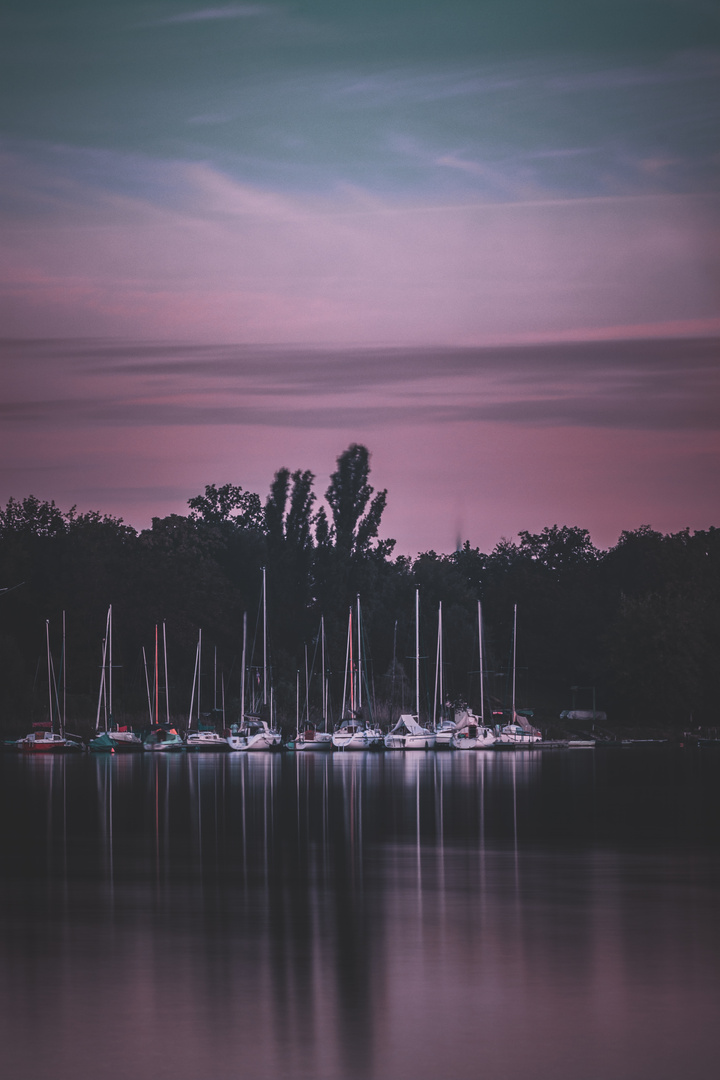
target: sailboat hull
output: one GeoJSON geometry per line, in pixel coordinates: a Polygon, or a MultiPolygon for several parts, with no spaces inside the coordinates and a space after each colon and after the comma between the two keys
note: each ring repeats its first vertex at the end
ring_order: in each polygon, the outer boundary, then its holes
{"type": "Polygon", "coordinates": [[[433,732],[427,732],[421,735],[417,734],[410,734],[406,735],[389,733],[385,738],[384,743],[387,750],[427,750],[435,748],[436,744],[436,734],[433,732]]]}

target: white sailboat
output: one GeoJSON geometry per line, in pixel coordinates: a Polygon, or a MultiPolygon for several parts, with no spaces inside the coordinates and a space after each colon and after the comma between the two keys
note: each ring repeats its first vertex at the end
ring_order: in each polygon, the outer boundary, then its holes
{"type": "Polygon", "coordinates": [[[385,737],[384,742],[386,749],[393,750],[425,750],[434,748],[436,744],[436,733],[422,726],[419,720],[419,591],[416,588],[415,623],[416,667],[415,694],[416,714],[402,714],[395,725],[385,737]]]}
{"type": "Polygon", "coordinates": [[[526,717],[518,714],[516,708],[516,694],[517,622],[517,603],[514,607],[513,634],[512,669],[512,702],[511,723],[496,728],[496,739],[494,745],[496,749],[511,749],[525,746],[529,746],[541,741],[543,735],[529,723],[526,717]]]}
{"type": "Polygon", "coordinates": [[[243,627],[242,669],[241,682],[241,716],[239,724],[233,724],[226,740],[231,751],[258,751],[279,748],[281,744],[281,734],[268,723],[267,716],[272,722],[272,691],[268,702],[267,620],[266,571],[263,566],[262,571],[263,648],[263,697],[260,715],[245,715],[245,672],[247,625],[246,613],[244,614],[243,627]]]}
{"type": "Polygon", "coordinates": [[[478,601],[479,666],[480,676],[480,715],[479,719],[466,705],[460,710],[456,710],[456,724],[457,730],[453,736],[451,745],[455,749],[462,750],[487,749],[493,747],[496,740],[495,731],[485,723],[485,704],[483,658],[483,635],[481,602],[478,601]]]}
{"type": "Polygon", "coordinates": [[[357,616],[357,665],[354,664],[353,649],[353,611],[351,606],[349,610],[345,673],[343,692],[342,718],[332,734],[332,743],[335,748],[341,750],[365,750],[382,744],[382,731],[370,721],[364,720],[363,705],[363,681],[362,624],[359,594],[356,601],[357,616]],[[349,678],[349,710],[346,716],[346,708],[348,685],[349,678]]]}

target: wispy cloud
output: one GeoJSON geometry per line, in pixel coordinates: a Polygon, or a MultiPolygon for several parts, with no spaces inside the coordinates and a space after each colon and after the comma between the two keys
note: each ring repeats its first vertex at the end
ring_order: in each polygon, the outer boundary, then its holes
{"type": "Polygon", "coordinates": [[[266,4],[233,4],[219,7],[205,8],[184,12],[154,20],[152,25],[167,25],[260,17],[272,14],[278,9],[266,4]]]}
{"type": "Polygon", "coordinates": [[[521,427],[575,427],[638,430],[720,430],[720,339],[683,339],[672,341],[616,341],[479,349],[380,349],[325,351],[296,349],[126,345],[97,342],[6,342],[0,350],[0,364],[7,392],[0,413],[5,423],[80,427],[84,425],[213,427],[220,425],[342,430],[357,423],[372,431],[389,427],[491,423],[521,427]]]}

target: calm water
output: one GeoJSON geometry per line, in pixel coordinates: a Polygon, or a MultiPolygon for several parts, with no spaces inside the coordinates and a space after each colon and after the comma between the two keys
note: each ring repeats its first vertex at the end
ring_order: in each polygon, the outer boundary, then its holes
{"type": "Polygon", "coordinates": [[[17,1080],[165,1080],[215,1080],[255,1078],[502,1080],[693,1080],[718,1076],[716,1032],[720,1001],[720,753],[659,749],[496,753],[64,757],[43,760],[4,755],[0,760],[0,1075],[17,1080]]]}

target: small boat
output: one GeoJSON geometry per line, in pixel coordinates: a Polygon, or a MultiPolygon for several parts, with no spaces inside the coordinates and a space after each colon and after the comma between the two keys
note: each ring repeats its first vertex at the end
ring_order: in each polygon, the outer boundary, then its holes
{"type": "Polygon", "coordinates": [[[188,731],[185,742],[186,748],[193,751],[228,751],[228,745],[227,738],[212,730],[188,731]]]}
{"type": "Polygon", "coordinates": [[[168,727],[164,725],[153,725],[143,731],[141,738],[143,750],[151,752],[170,752],[181,751],[185,749],[185,745],[177,731],[174,727],[168,727]]]}
{"type": "Polygon", "coordinates": [[[416,714],[402,714],[395,725],[385,737],[384,742],[385,748],[389,750],[424,750],[433,749],[436,744],[436,732],[422,726],[419,721],[419,590],[416,589],[416,616],[415,620],[416,634],[416,714]]]}
{"type": "Polygon", "coordinates": [[[451,743],[452,749],[463,750],[489,749],[494,746],[496,739],[495,732],[471,711],[468,707],[464,706],[461,710],[456,710],[456,730],[452,737],[451,743]]]}
{"type": "Polygon", "coordinates": [[[426,750],[434,748],[436,744],[436,733],[420,725],[418,715],[402,714],[396,724],[385,737],[384,742],[386,749],[393,750],[426,750]]]}
{"type": "MultiPolygon", "coordinates": [[[[510,723],[496,728],[494,747],[498,749],[514,748],[533,745],[542,741],[542,734],[526,721],[524,725],[518,722],[510,723]]],[[[522,719],[518,715],[517,720],[522,719]]]]}
{"type": "Polygon", "coordinates": [[[242,725],[233,724],[225,741],[231,751],[255,751],[279,748],[281,744],[281,733],[271,728],[268,721],[259,716],[245,716],[242,725]]]}
{"type": "Polygon", "coordinates": [[[23,753],[64,753],[68,747],[68,740],[60,734],[53,732],[47,722],[33,723],[33,731],[18,741],[16,745],[23,753]]]}
{"type": "Polygon", "coordinates": [[[364,750],[380,746],[382,742],[382,732],[377,728],[365,724],[361,716],[345,718],[336,728],[331,737],[333,747],[340,750],[364,750]]]}

